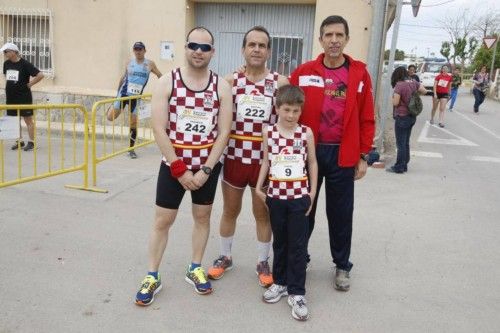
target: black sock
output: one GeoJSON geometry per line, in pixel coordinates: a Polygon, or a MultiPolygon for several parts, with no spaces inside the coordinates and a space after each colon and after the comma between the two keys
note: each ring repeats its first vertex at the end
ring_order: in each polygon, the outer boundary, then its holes
{"type": "Polygon", "coordinates": [[[133,147],[135,143],[137,135],[137,129],[135,128],[131,128],[130,131],[130,147],[133,147]]]}

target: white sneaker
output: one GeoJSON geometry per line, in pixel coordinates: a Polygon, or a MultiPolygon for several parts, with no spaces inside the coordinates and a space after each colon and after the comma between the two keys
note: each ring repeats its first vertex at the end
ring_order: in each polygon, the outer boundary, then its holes
{"type": "Polygon", "coordinates": [[[288,294],[287,290],[287,286],[280,285],[276,284],[273,284],[264,292],[263,297],[263,301],[269,303],[275,303],[279,301],[283,296],[287,296],[288,294]]]}
{"type": "Polygon", "coordinates": [[[290,295],[288,298],[288,303],[292,308],[292,317],[297,320],[302,321],[306,321],[309,317],[309,313],[306,304],[306,300],[304,296],[300,295],[290,295]]]}

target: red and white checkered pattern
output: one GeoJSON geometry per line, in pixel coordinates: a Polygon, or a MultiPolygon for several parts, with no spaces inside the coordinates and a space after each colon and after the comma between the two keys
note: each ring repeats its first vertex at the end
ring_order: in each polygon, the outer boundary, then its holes
{"type": "MultiPolygon", "coordinates": [[[[262,137],[262,132],[263,124],[268,124],[272,125],[276,123],[277,119],[277,114],[275,108],[275,101],[276,91],[278,87],[278,78],[279,74],[275,72],[271,72],[263,79],[256,83],[249,81],[244,73],[235,72],[233,75],[233,82],[232,91],[234,107],[233,110],[233,119],[231,133],[236,135],[252,137],[262,137]],[[252,119],[244,119],[246,120],[237,119],[236,103],[243,95],[257,94],[261,94],[272,99],[272,110],[269,119],[263,122],[252,119]]],[[[254,141],[230,138],[225,153],[225,157],[235,160],[238,160],[245,164],[260,164],[263,157],[261,141],[254,141]]]]}
{"type": "MultiPolygon", "coordinates": [[[[186,87],[183,81],[179,68],[172,71],[172,91],[169,103],[169,123],[167,126],[166,131],[170,139],[173,144],[198,146],[210,144],[213,144],[217,136],[217,118],[219,110],[219,101],[217,92],[218,82],[218,75],[210,71],[210,76],[209,83],[206,89],[202,91],[193,91],[186,87]],[[177,130],[178,108],[189,108],[198,111],[211,113],[213,129],[207,136],[202,136],[198,134],[182,133],[177,130]]],[[[175,147],[176,156],[183,160],[189,170],[198,170],[206,161],[210,152],[211,148],[203,148],[199,149],[193,148],[179,148],[175,147]]]]}
{"type": "MultiPolygon", "coordinates": [[[[291,154],[299,154],[303,157],[304,165],[306,165],[307,157],[307,127],[302,125],[298,125],[294,133],[294,138],[291,139],[281,136],[276,125],[268,127],[268,137],[267,141],[268,147],[268,153],[269,161],[273,161],[273,155],[278,155],[286,149],[291,154]]],[[[309,194],[308,189],[309,185],[307,179],[296,181],[283,181],[270,179],[267,194],[270,197],[283,200],[288,200],[300,198],[309,194]]],[[[304,178],[308,174],[304,166],[303,174],[304,178]]]]}

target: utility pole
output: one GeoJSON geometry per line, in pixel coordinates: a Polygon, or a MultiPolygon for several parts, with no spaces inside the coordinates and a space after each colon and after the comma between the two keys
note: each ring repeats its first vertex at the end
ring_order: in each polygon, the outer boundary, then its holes
{"type": "Polygon", "coordinates": [[[381,56],[383,53],[383,48],[382,43],[385,32],[385,20],[388,0],[379,0],[372,2],[373,10],[373,18],[371,28],[370,44],[368,54],[367,65],[372,81],[373,95],[377,97],[378,79],[380,68],[381,56]]]}
{"type": "Polygon", "coordinates": [[[490,80],[494,80],[495,78],[493,76],[495,72],[495,67],[494,69],[496,55],[498,40],[497,38],[493,46],[493,51],[492,62],[490,70],[490,77],[489,75],[490,80]]]}
{"type": "Polygon", "coordinates": [[[382,84],[383,88],[382,106],[380,112],[380,127],[378,135],[377,146],[381,152],[383,146],[384,134],[386,119],[387,118],[389,109],[392,109],[392,102],[389,108],[389,101],[391,89],[390,82],[390,78],[393,70],[394,64],[395,54],[399,30],[403,0],[397,0],[397,3],[395,17],[393,24],[393,31],[390,51],[388,64],[387,69],[387,77],[384,79],[382,84]]]}

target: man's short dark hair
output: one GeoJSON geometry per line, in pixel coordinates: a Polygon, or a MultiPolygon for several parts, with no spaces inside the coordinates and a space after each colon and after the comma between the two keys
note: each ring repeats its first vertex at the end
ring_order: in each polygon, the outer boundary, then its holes
{"type": "Polygon", "coordinates": [[[346,36],[349,37],[349,29],[347,21],[341,16],[337,15],[333,15],[326,18],[325,18],[321,24],[320,29],[320,37],[322,37],[324,32],[324,27],[333,24],[343,24],[344,26],[346,36]]]}
{"type": "Polygon", "coordinates": [[[416,70],[416,66],[413,64],[412,64],[408,66],[408,71],[411,67],[412,68],[416,70]]]}
{"type": "Polygon", "coordinates": [[[189,31],[186,37],[186,42],[189,42],[189,37],[192,32],[198,30],[206,31],[210,36],[212,41],[211,44],[214,45],[215,40],[213,35],[207,28],[200,26],[196,26],[198,27],[195,27],[189,31]]]}
{"type": "Polygon", "coordinates": [[[254,27],[247,31],[244,36],[243,41],[242,47],[244,48],[246,45],[247,40],[247,36],[250,32],[255,31],[261,32],[265,33],[268,39],[267,48],[269,49],[271,46],[271,40],[270,35],[267,29],[262,26],[254,26],[254,27]]]}
{"type": "Polygon", "coordinates": [[[276,106],[279,107],[284,104],[293,105],[299,105],[302,107],[304,104],[305,98],[303,90],[297,86],[291,85],[284,85],[277,90],[276,101],[276,106]]]}

